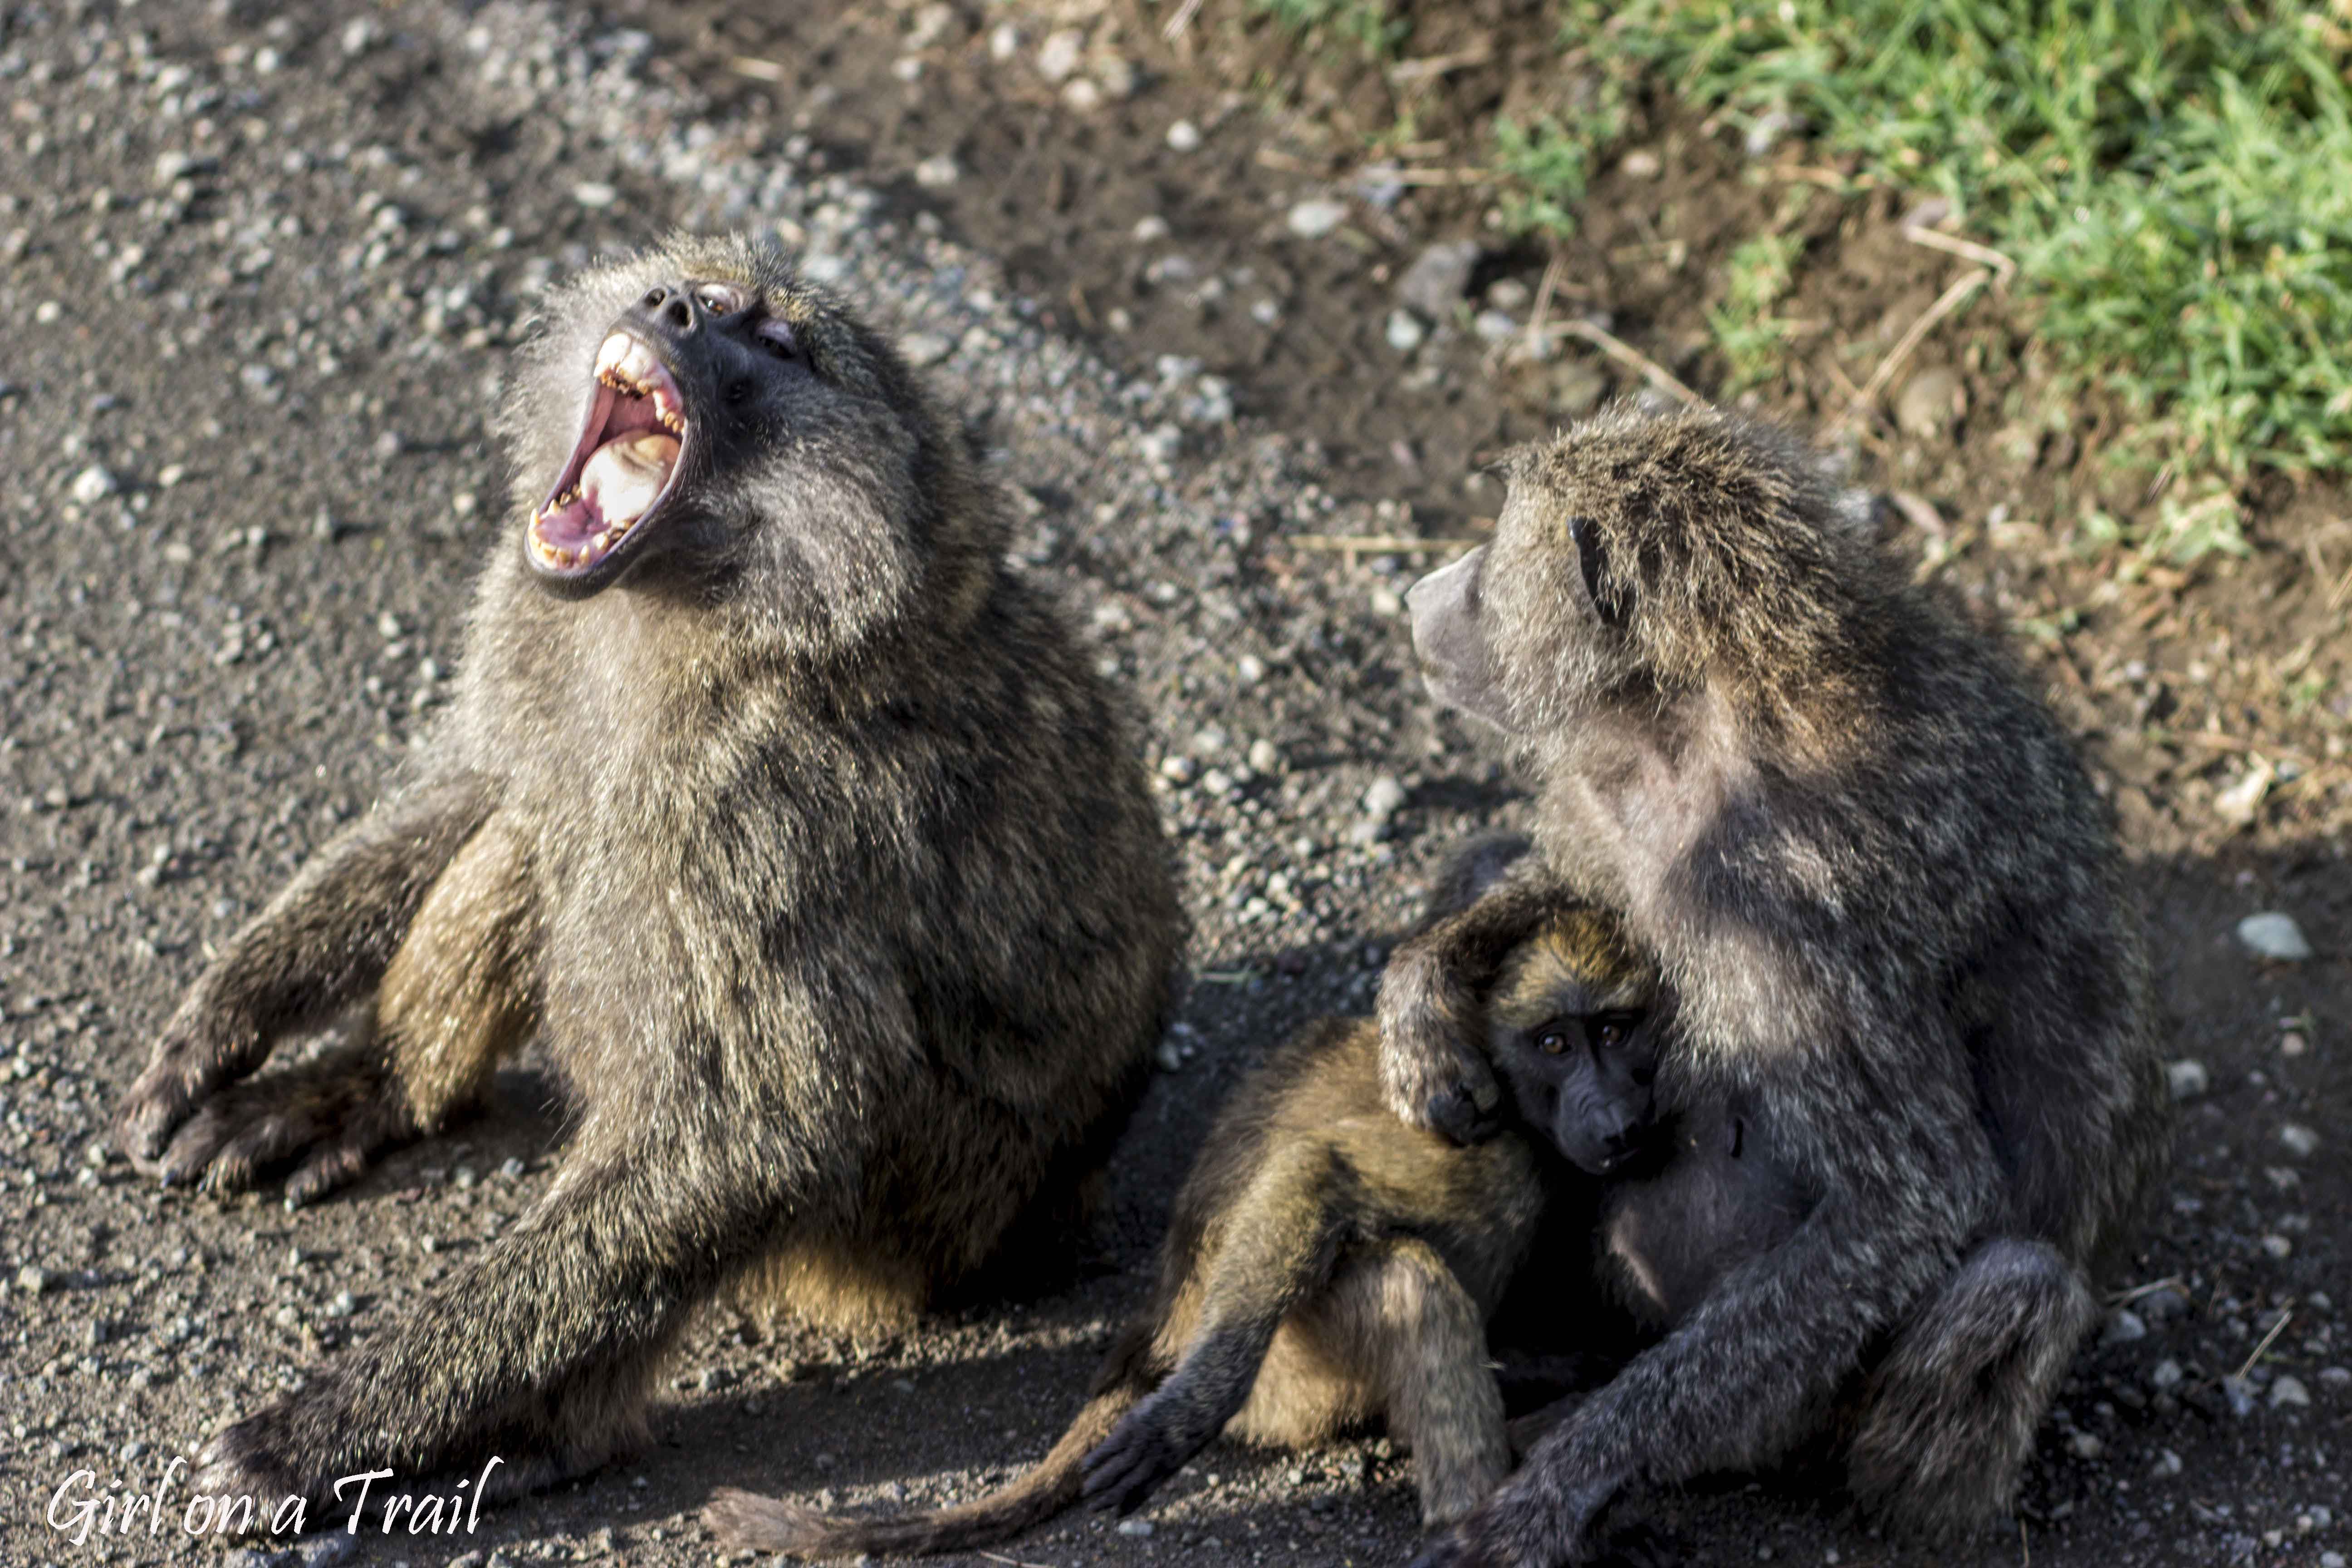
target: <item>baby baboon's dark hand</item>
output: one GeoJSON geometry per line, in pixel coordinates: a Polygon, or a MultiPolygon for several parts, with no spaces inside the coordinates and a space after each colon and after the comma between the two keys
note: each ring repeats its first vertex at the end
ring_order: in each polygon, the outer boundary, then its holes
{"type": "Polygon", "coordinates": [[[1486,1141],[1498,1133],[1502,1126],[1497,1105],[1482,1109],[1468,1088],[1458,1085],[1440,1091],[1429,1104],[1425,1114],[1428,1126],[1455,1144],[1467,1146],[1486,1141]]]}
{"type": "Polygon", "coordinates": [[[1094,1510],[1125,1516],[1141,1505],[1163,1481],[1181,1468],[1202,1445],[1186,1442],[1166,1428],[1149,1399],[1126,1416],[1108,1437],[1086,1456],[1082,1497],[1094,1510]]]}

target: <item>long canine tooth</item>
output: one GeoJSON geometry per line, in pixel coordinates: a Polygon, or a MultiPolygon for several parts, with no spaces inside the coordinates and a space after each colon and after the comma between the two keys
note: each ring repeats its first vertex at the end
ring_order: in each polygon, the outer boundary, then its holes
{"type": "Polygon", "coordinates": [[[609,530],[601,531],[593,537],[589,542],[590,551],[601,554],[611,544],[613,534],[609,530]]]}

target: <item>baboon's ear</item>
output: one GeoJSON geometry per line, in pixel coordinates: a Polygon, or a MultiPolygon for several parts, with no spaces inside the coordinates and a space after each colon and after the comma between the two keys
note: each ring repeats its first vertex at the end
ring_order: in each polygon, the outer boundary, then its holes
{"type": "Polygon", "coordinates": [[[1570,517],[1567,526],[1577,549],[1584,584],[1590,600],[1602,622],[1612,628],[1623,626],[1633,607],[1630,587],[1617,581],[1617,574],[1608,569],[1603,544],[1596,521],[1581,515],[1570,517]]]}

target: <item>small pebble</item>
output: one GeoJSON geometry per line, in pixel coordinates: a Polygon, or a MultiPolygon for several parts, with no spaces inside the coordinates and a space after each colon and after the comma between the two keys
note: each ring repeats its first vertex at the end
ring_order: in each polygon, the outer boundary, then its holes
{"type": "Polygon", "coordinates": [[[2273,1408],[2308,1407],[2312,1403],[2312,1397],[2305,1386],[2299,1379],[2290,1375],[2281,1375],[2273,1382],[2269,1394],[2269,1402],[2273,1408]]]}
{"type": "Polygon", "coordinates": [[[2077,1431],[2068,1439],[2069,1450],[2079,1459],[2091,1460],[2100,1458],[2104,1451],[2104,1445],[2101,1439],[2092,1433],[2077,1431]]]}
{"type": "Polygon", "coordinates": [[[120,483],[110,471],[101,466],[92,465],[80,471],[72,481],[69,489],[70,498],[79,504],[89,505],[119,492],[120,483]]]}
{"type": "Polygon", "coordinates": [[[2147,1337],[2149,1329],[2139,1314],[2127,1309],[2118,1309],[2108,1315],[2102,1336],[2103,1343],[2113,1345],[2137,1342],[2147,1337]]]}
{"type": "Polygon", "coordinates": [[[1082,60],[1085,43],[1084,35],[1076,29],[1061,29],[1048,36],[1041,46],[1037,58],[1037,69],[1049,82],[1061,82],[1074,74],[1082,60]]]}
{"type": "Polygon", "coordinates": [[[1165,143],[1171,150],[1179,153],[1188,153],[1197,150],[1202,145],[1202,137],[1199,129],[1190,120],[1178,120],[1171,125],[1165,134],[1165,143]]]}
{"type": "Polygon", "coordinates": [[[574,200],[580,205],[592,209],[602,209],[613,205],[618,198],[617,188],[609,184],[602,182],[580,182],[573,186],[572,194],[574,200]]]}
{"type": "Polygon", "coordinates": [[[2185,1379],[2185,1373],[2179,1363],[2169,1357],[2157,1363],[2150,1373],[2148,1380],[2151,1386],[2160,1392],[2177,1389],[2185,1379]]]}
{"type": "Polygon", "coordinates": [[[1269,774],[1279,771],[1282,765],[1282,752],[1271,741],[1261,738],[1253,742],[1247,753],[1248,764],[1254,773],[1269,774]]]}
{"type": "Polygon", "coordinates": [[[1447,320],[1465,292],[1482,248],[1474,241],[1436,242],[1424,248],[1399,279],[1395,294],[1401,304],[1429,320],[1447,320]]]}
{"type": "Polygon", "coordinates": [[[2165,1071],[2172,1098],[2177,1100],[2191,1100],[2201,1096],[2209,1090],[2210,1082],[2210,1074],[2203,1063],[2193,1058],[2182,1058],[2167,1064],[2165,1071]]]}
{"type": "Polygon", "coordinates": [[[946,154],[938,154],[922,160],[914,170],[916,182],[926,189],[941,189],[954,185],[961,178],[961,170],[955,159],[946,154]]]}
{"type": "Polygon", "coordinates": [[[1345,204],[1328,198],[1313,198],[1297,203],[1290,209],[1286,220],[1287,226],[1294,235],[1303,238],[1314,239],[1325,237],[1339,226],[1348,215],[1345,204]]]}
{"type": "Polygon", "coordinates": [[[1401,781],[1392,775],[1383,774],[1374,780],[1367,789],[1360,802],[1366,817],[1384,822],[1404,805],[1409,795],[1401,781]]]}
{"type": "Polygon", "coordinates": [[[2273,1260],[2284,1261],[2292,1256],[2293,1244],[2289,1238],[2284,1236],[2273,1234],[2261,1237],[2260,1246],[2264,1254],[2273,1260]]]}
{"type": "Polygon", "coordinates": [[[38,1295],[47,1290],[50,1282],[50,1277],[47,1270],[36,1265],[27,1264],[21,1267],[15,1277],[16,1289],[26,1294],[38,1295]]]}
{"type": "Polygon", "coordinates": [[[2320,1144],[2319,1135],[2310,1127],[2297,1123],[2288,1123],[2281,1128],[2278,1134],[2279,1142],[2292,1156],[2299,1160],[2307,1159],[2316,1152],[2320,1144]]]}
{"type": "Polygon", "coordinates": [[[2287,914],[2272,911],[2247,916],[2237,924],[2236,934],[2241,943],[2263,958],[2284,962],[2299,962],[2312,957],[2314,952],[2296,921],[2287,914]]]}
{"type": "Polygon", "coordinates": [[[1149,1537],[1154,1533],[1154,1523],[1149,1520],[1131,1518],[1119,1521],[1116,1532],[1123,1536],[1140,1538],[1149,1537]]]}
{"type": "Polygon", "coordinates": [[[1419,318],[1411,310],[1400,308],[1391,312],[1385,324],[1385,335],[1388,345],[1398,353],[1409,353],[1419,347],[1426,336],[1426,329],[1419,318]]]}

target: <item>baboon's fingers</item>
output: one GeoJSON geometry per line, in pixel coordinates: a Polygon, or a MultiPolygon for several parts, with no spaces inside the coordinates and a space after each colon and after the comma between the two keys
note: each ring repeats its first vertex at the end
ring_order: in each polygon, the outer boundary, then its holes
{"type": "Polygon", "coordinates": [[[284,1202],[289,1208],[303,1206],[356,1180],[373,1164],[372,1154],[380,1141],[368,1137],[364,1130],[355,1129],[310,1152],[284,1183],[284,1202]]]}
{"type": "Polygon", "coordinates": [[[229,1519],[228,1500],[246,1496],[253,1499],[255,1528],[263,1529],[286,1497],[299,1494],[319,1501],[319,1489],[297,1479],[276,1457],[284,1446],[278,1436],[289,1407],[279,1403],[230,1425],[215,1435],[197,1454],[191,1483],[197,1492],[223,1500],[220,1520],[229,1519]]]}
{"type": "Polygon", "coordinates": [[[1164,1480],[1180,1469],[1199,1448],[1172,1437],[1159,1422],[1139,1408],[1086,1457],[1082,1499],[1093,1510],[1125,1516],[1138,1509],[1164,1480]]]}
{"type": "Polygon", "coordinates": [[[281,1108],[260,1109],[226,1098],[207,1103],[176,1135],[161,1161],[166,1180],[176,1184],[200,1181],[209,1192],[239,1192],[251,1185],[259,1171],[307,1143],[318,1130],[311,1120],[281,1108]]]}
{"type": "Polygon", "coordinates": [[[204,1032],[183,1015],[170,1025],[156,1046],[152,1058],[118,1104],[113,1124],[115,1142],[143,1173],[160,1173],[159,1157],[173,1134],[209,1094],[242,1068],[236,1053],[206,1045],[204,1032]]]}

